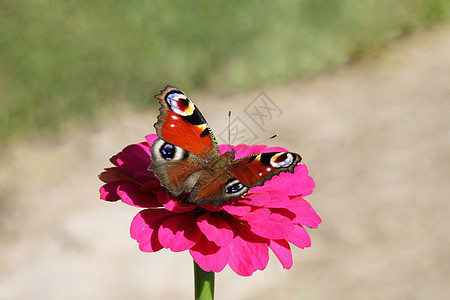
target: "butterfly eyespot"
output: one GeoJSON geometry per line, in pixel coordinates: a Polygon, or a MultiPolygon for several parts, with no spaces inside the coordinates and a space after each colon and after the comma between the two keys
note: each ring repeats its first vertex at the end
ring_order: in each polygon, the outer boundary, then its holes
{"type": "Polygon", "coordinates": [[[273,155],[271,159],[270,158],[270,163],[273,167],[278,168],[284,168],[288,167],[292,164],[294,160],[294,156],[290,153],[279,153],[274,155],[273,155]]]}
{"type": "Polygon", "coordinates": [[[177,114],[181,116],[188,116],[192,115],[195,109],[195,107],[193,103],[183,94],[175,92],[171,92],[173,93],[169,93],[166,97],[166,101],[169,105],[172,110],[177,114]]]}
{"type": "Polygon", "coordinates": [[[241,183],[241,182],[237,180],[233,180],[227,184],[225,192],[229,194],[234,194],[239,192],[245,188],[245,185],[241,183]]]}
{"type": "Polygon", "coordinates": [[[160,149],[160,152],[163,158],[167,160],[170,160],[174,158],[175,154],[175,146],[169,143],[165,143],[160,149]]]}

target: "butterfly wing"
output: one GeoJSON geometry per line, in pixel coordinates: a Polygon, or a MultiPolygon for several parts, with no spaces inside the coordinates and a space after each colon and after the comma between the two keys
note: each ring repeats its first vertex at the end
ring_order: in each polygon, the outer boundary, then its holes
{"type": "Polygon", "coordinates": [[[155,173],[160,180],[161,184],[170,190],[174,196],[178,196],[182,193],[189,193],[198,182],[199,176],[204,168],[206,162],[202,158],[179,147],[169,143],[162,139],[156,139],[151,148],[152,158],[152,163],[149,168],[151,170],[155,173]]]}
{"type": "Polygon", "coordinates": [[[162,185],[166,187],[176,196],[184,192],[189,193],[197,183],[200,177],[205,177],[205,168],[211,160],[220,155],[217,143],[213,134],[208,124],[203,116],[194,104],[182,91],[172,86],[168,86],[154,97],[158,99],[161,106],[159,115],[157,121],[154,126],[158,135],[159,139],[154,142],[151,148],[152,158],[152,163],[149,169],[153,171],[158,177],[162,185]]]}
{"type": "Polygon", "coordinates": [[[299,154],[290,152],[272,152],[268,153],[263,153],[242,158],[233,162],[230,167],[230,176],[235,179],[234,185],[227,187],[231,190],[238,190],[241,184],[248,188],[255,186],[263,185],[265,181],[269,180],[274,176],[279,174],[282,172],[289,172],[293,173],[295,167],[302,159],[299,154]]]}
{"type": "Polygon", "coordinates": [[[203,116],[191,100],[180,90],[172,86],[168,86],[155,96],[159,101],[161,105],[160,112],[157,122],[154,126],[159,137],[169,143],[182,148],[189,152],[206,157],[219,155],[219,151],[217,143],[212,131],[203,116]]]}
{"type": "Polygon", "coordinates": [[[219,206],[225,201],[238,198],[247,193],[251,187],[256,186],[263,185],[265,181],[282,172],[289,172],[293,173],[295,167],[301,160],[300,154],[288,152],[279,152],[263,153],[246,157],[233,161],[234,157],[234,152],[228,152],[216,160],[222,159],[229,162],[227,167],[222,170],[213,172],[214,176],[200,177],[199,183],[191,191],[188,201],[198,204],[202,204],[207,203],[219,206]]]}

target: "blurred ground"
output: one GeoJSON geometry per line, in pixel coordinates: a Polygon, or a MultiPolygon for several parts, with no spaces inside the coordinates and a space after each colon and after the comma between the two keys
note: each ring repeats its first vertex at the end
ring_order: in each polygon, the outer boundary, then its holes
{"type": "MultiPolygon", "coordinates": [[[[267,269],[249,278],[238,277],[227,268],[216,277],[216,299],[446,299],[450,293],[450,280],[449,175],[450,25],[445,25],[407,37],[390,45],[378,56],[348,66],[306,82],[294,82],[281,86],[269,86],[241,94],[218,98],[205,93],[188,93],[209,121],[217,135],[225,125],[228,109],[238,110],[263,90],[283,111],[283,117],[271,121],[269,137],[274,131],[280,136],[269,144],[284,146],[301,154],[317,184],[315,192],[308,198],[323,220],[318,230],[311,230],[312,248],[305,250],[294,250],[294,267],[286,272],[273,257],[267,269]]],[[[107,203],[99,200],[97,174],[110,163],[107,159],[128,144],[140,141],[151,131],[157,111],[134,114],[117,106],[99,130],[78,129],[61,142],[29,141],[8,148],[1,159],[0,180],[1,198],[0,299],[193,299],[192,262],[187,253],[172,253],[164,250],[154,254],[140,253],[135,242],[129,237],[128,230],[132,218],[139,210],[119,203],[107,203]]],[[[156,93],[163,87],[154,87],[156,93]]]]}

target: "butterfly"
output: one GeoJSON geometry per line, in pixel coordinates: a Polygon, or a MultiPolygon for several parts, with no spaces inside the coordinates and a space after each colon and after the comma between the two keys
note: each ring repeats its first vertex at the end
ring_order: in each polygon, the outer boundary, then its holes
{"type": "Polygon", "coordinates": [[[154,97],[159,100],[161,106],[157,121],[154,125],[158,136],[151,147],[152,161],[149,170],[153,171],[159,179],[162,185],[168,189],[176,197],[183,195],[186,202],[198,205],[205,204],[212,204],[218,207],[225,201],[238,198],[248,192],[249,188],[260,185],[281,172],[294,172],[294,168],[301,160],[300,154],[289,152],[274,152],[257,154],[235,160],[235,149],[220,155],[218,145],[211,129],[203,116],[198,109],[185,93],[173,86],[168,86],[154,97]]]}

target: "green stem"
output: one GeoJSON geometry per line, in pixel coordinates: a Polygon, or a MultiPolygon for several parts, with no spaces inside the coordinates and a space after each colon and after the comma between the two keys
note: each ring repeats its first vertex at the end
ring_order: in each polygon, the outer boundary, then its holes
{"type": "Polygon", "coordinates": [[[214,289],[215,273],[211,271],[212,272],[207,272],[200,268],[194,260],[194,274],[195,296],[195,300],[214,300],[214,289]]]}

